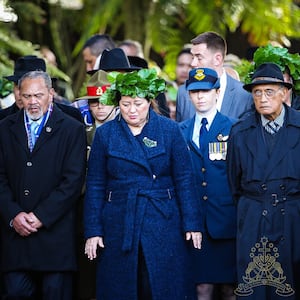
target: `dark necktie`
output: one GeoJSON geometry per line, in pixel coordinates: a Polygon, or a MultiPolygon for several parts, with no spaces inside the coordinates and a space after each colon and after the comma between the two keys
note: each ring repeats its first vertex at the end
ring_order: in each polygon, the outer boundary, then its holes
{"type": "Polygon", "coordinates": [[[202,149],[202,152],[205,147],[208,131],[206,126],[208,123],[207,119],[206,118],[202,118],[201,123],[200,133],[199,144],[201,151],[202,149]]]}
{"type": "Polygon", "coordinates": [[[265,126],[265,130],[269,133],[273,135],[273,134],[277,133],[280,128],[280,125],[273,121],[269,121],[265,126]]]}

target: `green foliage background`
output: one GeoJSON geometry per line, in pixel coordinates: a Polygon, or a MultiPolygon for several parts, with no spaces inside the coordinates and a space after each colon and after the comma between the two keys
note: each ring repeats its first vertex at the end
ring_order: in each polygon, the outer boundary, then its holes
{"type": "MultiPolygon", "coordinates": [[[[217,31],[225,37],[230,33],[240,32],[251,46],[264,46],[271,40],[288,47],[289,40],[299,38],[300,30],[300,17],[299,2],[291,0],[225,0],[138,0],[82,0],[82,7],[79,11],[65,8],[62,0],[7,0],[6,5],[12,8],[19,20],[15,23],[0,22],[0,70],[3,77],[12,73],[14,60],[20,56],[30,54],[40,55],[40,47],[46,45],[56,54],[59,68],[48,65],[50,74],[70,83],[75,96],[80,95],[80,90],[86,79],[81,53],[82,46],[86,39],[97,33],[106,33],[112,36],[115,41],[120,41],[124,39],[133,39],[139,41],[143,46],[146,60],[150,60],[150,65],[156,62],[163,67],[164,75],[173,80],[177,54],[186,43],[201,32],[210,30],[217,31]]],[[[242,45],[237,44],[232,46],[237,48],[242,45]]]]}

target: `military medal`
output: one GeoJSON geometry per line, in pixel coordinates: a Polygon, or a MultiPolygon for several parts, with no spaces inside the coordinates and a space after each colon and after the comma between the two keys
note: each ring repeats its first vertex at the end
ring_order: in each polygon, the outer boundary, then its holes
{"type": "MultiPolygon", "coordinates": [[[[211,142],[213,143],[209,143],[209,159],[212,160],[226,160],[227,150],[227,142],[211,142]]],[[[223,136],[219,138],[224,138],[223,136]]]]}

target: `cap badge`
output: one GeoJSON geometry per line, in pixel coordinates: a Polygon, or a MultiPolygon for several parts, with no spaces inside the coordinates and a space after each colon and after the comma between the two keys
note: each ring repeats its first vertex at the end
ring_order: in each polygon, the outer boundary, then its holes
{"type": "Polygon", "coordinates": [[[101,87],[98,87],[96,91],[96,95],[100,95],[99,96],[103,94],[103,91],[101,87]]]}
{"type": "Polygon", "coordinates": [[[197,71],[196,69],[196,73],[194,77],[194,78],[199,81],[203,80],[206,76],[205,77],[204,70],[202,69],[198,69],[197,71]]]}

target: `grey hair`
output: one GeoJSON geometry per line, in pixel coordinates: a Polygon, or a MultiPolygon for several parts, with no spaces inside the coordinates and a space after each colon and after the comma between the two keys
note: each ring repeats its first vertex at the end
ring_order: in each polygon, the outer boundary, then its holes
{"type": "Polygon", "coordinates": [[[31,71],[24,74],[18,81],[18,88],[20,89],[22,84],[24,80],[29,78],[30,79],[35,79],[40,77],[43,78],[44,81],[48,90],[50,90],[52,87],[52,81],[50,75],[46,72],[38,70],[36,71],[31,71]]]}

